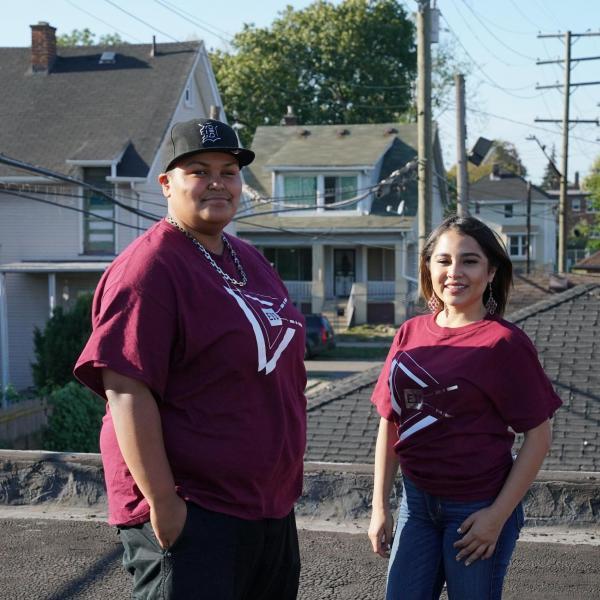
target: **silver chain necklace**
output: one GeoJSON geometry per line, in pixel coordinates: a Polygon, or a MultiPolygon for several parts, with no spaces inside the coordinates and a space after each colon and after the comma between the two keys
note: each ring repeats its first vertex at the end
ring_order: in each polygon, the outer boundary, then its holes
{"type": "Polygon", "coordinates": [[[221,238],[225,246],[230,253],[233,261],[241,277],[241,281],[238,281],[227,274],[217,264],[211,255],[201,243],[182,227],[169,215],[166,216],[166,221],[183,233],[198,249],[205,257],[214,269],[228,282],[239,287],[245,286],[247,282],[247,277],[240,261],[230,242],[224,234],[221,234],[221,238]]]}

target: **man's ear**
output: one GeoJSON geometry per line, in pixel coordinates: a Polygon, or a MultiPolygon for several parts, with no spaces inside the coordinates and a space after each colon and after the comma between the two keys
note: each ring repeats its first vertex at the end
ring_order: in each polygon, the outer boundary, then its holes
{"type": "Polygon", "coordinates": [[[158,177],[158,181],[161,186],[163,194],[166,198],[168,198],[170,193],[170,181],[169,174],[167,173],[161,173],[158,177]]]}

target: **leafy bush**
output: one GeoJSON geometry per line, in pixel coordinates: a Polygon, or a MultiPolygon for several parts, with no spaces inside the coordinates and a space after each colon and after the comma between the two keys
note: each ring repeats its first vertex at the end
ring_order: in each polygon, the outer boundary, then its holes
{"type": "Polygon", "coordinates": [[[94,393],[75,382],[71,382],[66,385],[51,392],[49,396],[49,403],[52,409],[48,422],[48,427],[44,434],[44,449],[67,452],[99,452],[99,434],[103,415],[105,411],[103,402],[94,393]]]}
{"type": "Polygon", "coordinates": [[[32,364],[32,372],[35,385],[39,391],[47,391],[64,386],[73,380],[72,372],[73,367],[91,332],[91,310],[92,294],[87,294],[78,298],[76,303],[72,310],[65,313],[61,307],[56,308],[52,316],[47,322],[43,332],[36,327],[34,333],[34,348],[36,363],[32,364]]]}

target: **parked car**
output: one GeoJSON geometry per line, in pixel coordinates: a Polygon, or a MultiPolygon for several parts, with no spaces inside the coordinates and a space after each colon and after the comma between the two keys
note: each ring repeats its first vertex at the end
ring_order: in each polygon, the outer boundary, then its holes
{"type": "Polygon", "coordinates": [[[323,314],[305,314],[306,328],[306,337],[305,358],[310,358],[324,351],[335,348],[335,340],[334,331],[328,319],[323,314]]]}

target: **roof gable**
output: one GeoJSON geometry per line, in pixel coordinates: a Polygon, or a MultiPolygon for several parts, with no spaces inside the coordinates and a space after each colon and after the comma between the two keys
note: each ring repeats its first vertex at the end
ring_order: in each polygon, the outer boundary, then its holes
{"type": "Polygon", "coordinates": [[[395,139],[400,139],[416,153],[417,133],[415,124],[401,125],[390,123],[376,124],[283,126],[261,126],[256,129],[251,148],[257,154],[254,163],[247,168],[247,183],[266,196],[270,196],[272,172],[278,168],[314,168],[315,171],[354,167],[359,168],[374,167],[393,143],[395,139]]]}

